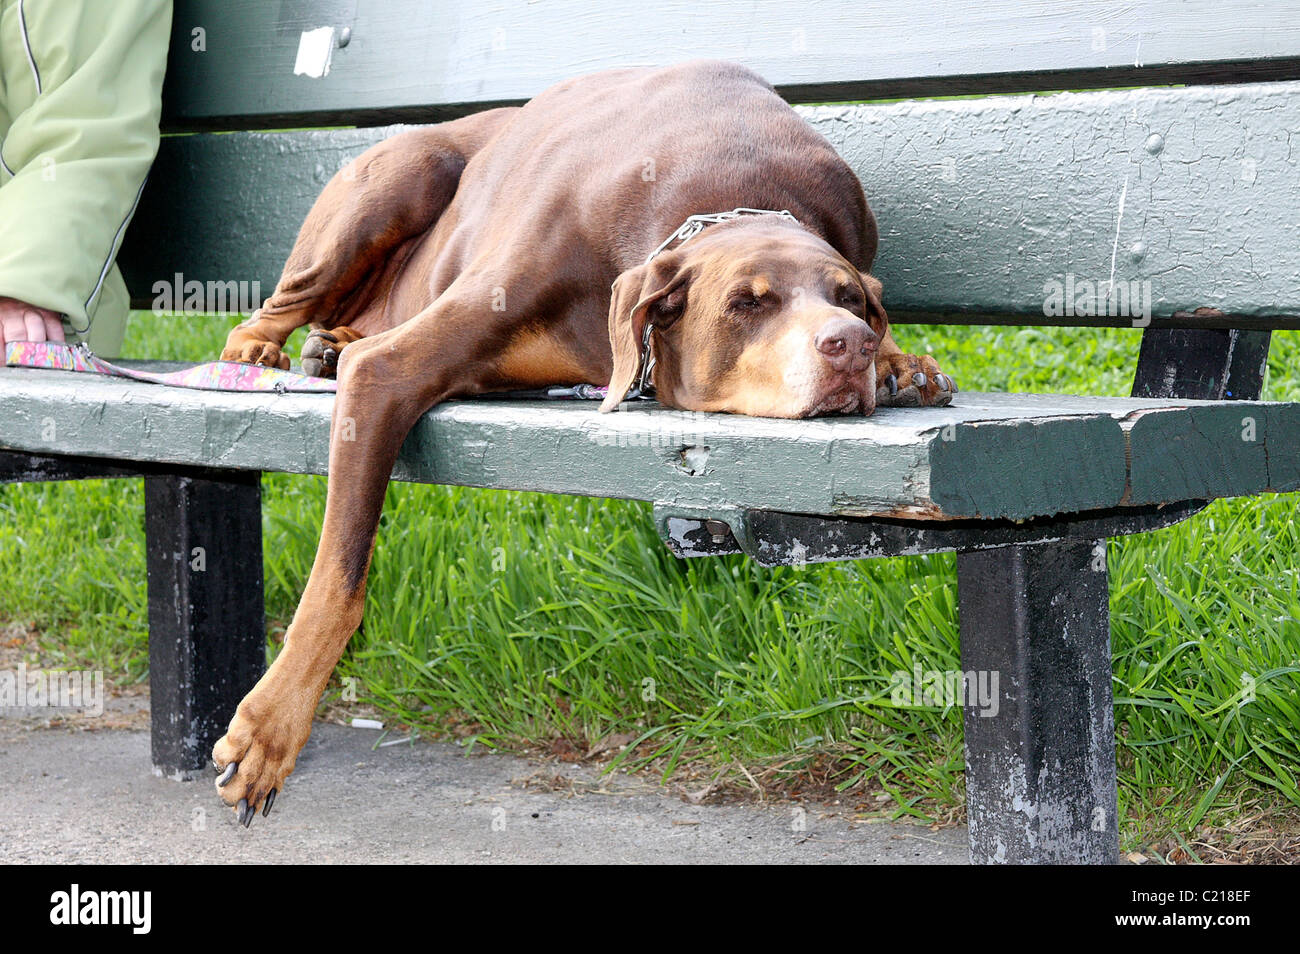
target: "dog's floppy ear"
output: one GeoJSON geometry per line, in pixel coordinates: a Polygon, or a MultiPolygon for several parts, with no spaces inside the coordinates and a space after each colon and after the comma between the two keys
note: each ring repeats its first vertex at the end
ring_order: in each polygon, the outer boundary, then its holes
{"type": "Polygon", "coordinates": [[[613,356],[613,369],[607,395],[600,408],[603,413],[616,410],[639,375],[643,336],[648,322],[661,329],[677,319],[684,310],[689,273],[681,267],[681,255],[675,252],[667,252],[660,255],[647,264],[630,269],[621,274],[613,284],[609,316],[609,335],[613,356]]]}
{"type": "Polygon", "coordinates": [[[875,277],[865,272],[858,272],[866,294],[865,317],[868,323],[879,338],[883,340],[889,326],[888,318],[882,303],[883,284],[875,277]]]}

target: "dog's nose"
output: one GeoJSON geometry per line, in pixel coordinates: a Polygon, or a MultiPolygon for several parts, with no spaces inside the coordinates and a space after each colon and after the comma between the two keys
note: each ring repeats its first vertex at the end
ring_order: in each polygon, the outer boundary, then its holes
{"type": "Polygon", "coordinates": [[[827,321],[814,337],[814,345],[835,371],[853,373],[863,371],[869,367],[878,344],[878,337],[866,322],[856,318],[837,316],[827,321]]]}

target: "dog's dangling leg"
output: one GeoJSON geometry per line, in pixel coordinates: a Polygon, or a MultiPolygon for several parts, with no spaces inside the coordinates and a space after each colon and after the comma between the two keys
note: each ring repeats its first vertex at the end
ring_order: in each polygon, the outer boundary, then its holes
{"type": "Polygon", "coordinates": [[[475,388],[475,373],[506,340],[500,315],[483,311],[491,306],[490,286],[458,280],[430,307],[394,329],[350,343],[339,364],[339,386],[331,421],[327,498],[319,548],[305,589],[276,660],[239,706],[226,734],[213,749],[214,764],[224,773],[217,783],[224,802],[235,807],[244,823],[282,787],[310,733],[317,704],[350,637],[361,622],[367,577],[385,492],[403,440],[422,413],[445,398],[475,388]]]}

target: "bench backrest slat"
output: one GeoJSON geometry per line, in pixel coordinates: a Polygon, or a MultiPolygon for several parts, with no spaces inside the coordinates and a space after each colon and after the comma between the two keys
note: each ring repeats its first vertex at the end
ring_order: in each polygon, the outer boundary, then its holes
{"type": "Polygon", "coordinates": [[[167,129],[243,130],[167,137],[119,261],[138,307],[180,308],[196,283],[220,283],[205,307],[248,308],[270,293],[302,220],[329,177],[391,130],[378,125],[391,117],[430,122],[530,97],[563,78],[612,66],[663,64],[708,55],[752,65],[793,101],[1140,84],[1140,89],[799,108],[855,168],[877,213],[883,235],[876,270],[895,321],[1142,326],[1300,328],[1300,148],[1300,2],[1223,4],[1220,0],[1157,0],[1140,4],[1098,4],[1088,0],[951,0],[938,11],[931,4],[864,4],[850,0],[676,0],[614,12],[586,2],[463,3],[456,0],[177,0],[163,120],[167,129]],[[325,123],[357,125],[356,129],[302,130],[325,123]],[[300,127],[293,132],[249,132],[270,127],[300,127]],[[312,51],[311,36],[333,41],[312,51]],[[1155,88],[1155,83],[1218,84],[1155,88]]]}
{"type": "Polygon", "coordinates": [[[735,59],[752,66],[795,103],[1017,91],[1300,78],[1300,17],[1289,3],[1224,3],[1220,0],[1152,0],[1139,4],[1101,4],[1091,0],[948,0],[944,3],[869,4],[854,0],[768,0],[755,4],[721,0],[676,0],[629,6],[584,1],[483,3],[460,0],[321,0],[275,4],[261,0],[177,0],[163,121],[166,129],[242,129],[437,121],[495,105],[523,102],[557,81],[603,68],[665,64],[703,57],[735,59]],[[319,29],[350,30],[347,46],[334,45],[329,73],[314,79],[323,61],[300,49],[303,33],[319,29]]]}
{"type": "MultiPolygon", "coordinates": [[[[861,177],[881,225],[882,239],[875,272],[885,284],[885,301],[895,321],[1141,326],[1148,315],[1158,323],[1205,305],[1228,315],[1181,316],[1181,326],[1300,327],[1300,153],[1292,131],[1300,129],[1300,82],[831,107],[799,107],[804,116],[833,143],[861,177]]],[[[173,276],[200,282],[259,282],[262,297],[270,294],[300,224],[328,177],[392,129],[341,130],[167,137],[120,262],[139,306],[152,307],[156,284],[174,300],[184,296],[173,276]]]]}

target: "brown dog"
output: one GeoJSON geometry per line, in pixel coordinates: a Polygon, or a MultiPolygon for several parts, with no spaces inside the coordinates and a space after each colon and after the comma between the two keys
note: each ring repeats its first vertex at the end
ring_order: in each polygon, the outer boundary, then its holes
{"type": "Polygon", "coordinates": [[[931,358],[902,354],[891,338],[878,282],[867,273],[877,251],[877,228],[859,183],[845,161],[757,76],[734,63],[698,62],[668,68],[608,71],[558,84],[521,108],[498,109],[399,135],[370,149],[329,182],[305,221],[273,296],[230,336],[221,358],[288,368],[283,346],[294,328],[313,326],[302,353],[305,371],[339,376],[331,436],[327,504],[318,554],[281,654],[241,705],[214,753],[221,795],[247,825],[260,805],[268,811],[308,737],[318,700],[362,613],[364,588],[384,493],[402,441],[421,414],[443,400],[486,392],[585,382],[610,388],[601,410],[615,410],[654,360],[649,380],[660,402],[674,408],[792,418],[826,414],[870,414],[878,404],[946,405],[956,389],[931,358]],[[742,209],[759,210],[705,222],[698,236],[672,239],[689,217],[742,209]],[[340,421],[348,421],[349,442],[340,438],[340,421]]]}

